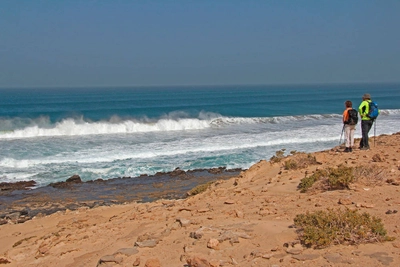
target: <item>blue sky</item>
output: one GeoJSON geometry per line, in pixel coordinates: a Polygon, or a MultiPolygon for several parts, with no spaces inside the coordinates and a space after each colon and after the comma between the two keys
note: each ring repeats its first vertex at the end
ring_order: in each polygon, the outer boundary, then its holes
{"type": "Polygon", "coordinates": [[[1,0],[0,5],[0,87],[119,86],[259,84],[351,83],[400,82],[400,0],[373,1],[369,0],[342,0],[286,1],[282,0],[238,1],[234,0],[170,1],[99,0],[75,1],[37,0],[33,1],[1,0]]]}

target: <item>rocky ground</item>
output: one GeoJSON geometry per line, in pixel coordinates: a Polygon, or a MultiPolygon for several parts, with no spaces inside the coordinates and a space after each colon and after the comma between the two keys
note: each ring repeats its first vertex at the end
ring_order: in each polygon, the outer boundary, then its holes
{"type": "Polygon", "coordinates": [[[354,149],[352,153],[344,153],[340,147],[311,154],[316,158],[316,164],[306,164],[298,169],[284,169],[285,162],[302,154],[272,161],[262,160],[249,169],[228,180],[219,180],[204,192],[184,199],[176,200],[164,199],[146,203],[113,204],[91,208],[81,207],[75,210],[66,210],[43,216],[37,216],[23,223],[9,222],[0,226],[0,264],[7,266],[135,266],[145,267],[228,266],[400,266],[400,211],[399,187],[400,183],[400,134],[376,137],[375,144],[368,152],[354,149]],[[311,211],[328,209],[348,208],[368,213],[381,219],[389,235],[394,241],[352,245],[347,244],[335,245],[320,249],[308,248],[300,244],[296,230],[293,226],[295,215],[311,211]],[[319,187],[302,194],[298,189],[299,181],[319,169],[341,165],[349,166],[369,166],[378,171],[371,176],[367,173],[348,188],[335,190],[323,190],[319,187]]]}
{"type": "Polygon", "coordinates": [[[204,169],[185,171],[178,168],[171,172],[167,172],[157,173],[151,176],[145,175],[138,177],[122,177],[105,180],[99,179],[92,181],[83,182],[79,175],[73,175],[64,182],[60,182],[52,183],[46,186],[35,188],[37,182],[33,181],[24,181],[12,183],[0,183],[0,225],[8,223],[22,223],[37,216],[49,215],[59,211],[74,210],[82,208],[92,208],[102,206],[107,206],[132,202],[150,202],[159,199],[181,199],[187,197],[187,192],[195,186],[219,179],[227,179],[239,174],[241,169],[227,169],[221,166],[220,168],[204,169]]]}

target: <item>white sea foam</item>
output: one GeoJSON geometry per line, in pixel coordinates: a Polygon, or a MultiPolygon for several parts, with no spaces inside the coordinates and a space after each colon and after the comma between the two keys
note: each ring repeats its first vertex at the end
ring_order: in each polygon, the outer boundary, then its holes
{"type": "MultiPolygon", "coordinates": [[[[335,118],[340,118],[341,114],[308,115],[296,116],[266,117],[254,117],[250,118],[242,117],[225,117],[217,114],[204,112],[199,114],[199,118],[178,118],[183,114],[172,114],[156,121],[144,120],[123,120],[118,117],[114,117],[107,121],[102,121],[96,122],[86,121],[82,118],[72,119],[73,118],[66,119],[54,124],[50,123],[48,118],[42,117],[35,120],[31,120],[27,123],[25,122],[26,127],[20,129],[0,131],[0,139],[17,139],[38,137],[67,136],[101,135],[110,134],[122,134],[156,132],[182,131],[193,130],[203,130],[212,127],[225,127],[231,125],[256,124],[275,124],[299,121],[324,120],[335,118]]],[[[2,120],[2,122],[7,122],[8,127],[16,127],[23,124],[18,118],[13,122],[6,120],[2,120]]],[[[396,115],[400,114],[400,110],[397,109],[393,110],[381,110],[381,115],[396,115]]]]}
{"type": "Polygon", "coordinates": [[[117,123],[107,121],[99,122],[84,122],[71,119],[65,119],[49,128],[41,127],[37,125],[33,126],[29,126],[25,128],[11,131],[6,131],[0,132],[0,139],[14,139],[38,137],[63,136],[73,136],[92,135],[107,134],[130,133],[156,132],[165,131],[201,130],[210,127],[209,121],[197,119],[180,119],[176,120],[166,119],[161,119],[155,122],[144,122],[129,120],[122,121],[117,123]]]}

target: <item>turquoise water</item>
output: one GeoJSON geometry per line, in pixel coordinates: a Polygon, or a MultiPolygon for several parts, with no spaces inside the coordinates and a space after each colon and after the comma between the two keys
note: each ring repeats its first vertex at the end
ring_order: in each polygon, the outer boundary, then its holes
{"type": "MultiPolygon", "coordinates": [[[[344,101],[350,100],[358,107],[363,93],[370,93],[383,112],[377,120],[375,134],[389,134],[400,131],[400,84],[384,84],[380,85],[259,86],[152,87],[136,88],[96,88],[0,89],[0,182],[33,179],[41,185],[64,180],[74,174],[79,174],[83,180],[104,179],[125,176],[137,176],[141,174],[153,174],[159,171],[170,171],[179,166],[183,170],[224,166],[230,168],[247,168],[261,159],[269,159],[279,149],[295,150],[309,152],[330,148],[338,144],[342,130],[341,115],[344,101]]],[[[360,137],[360,131],[358,126],[355,137],[360,137]]]]}

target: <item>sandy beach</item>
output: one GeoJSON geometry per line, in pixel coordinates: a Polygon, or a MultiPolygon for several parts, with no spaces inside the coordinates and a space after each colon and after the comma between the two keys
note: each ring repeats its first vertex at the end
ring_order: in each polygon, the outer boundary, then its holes
{"type": "Polygon", "coordinates": [[[94,207],[81,207],[76,210],[59,211],[50,215],[36,217],[23,223],[15,223],[11,220],[0,226],[0,266],[56,266],[60,267],[95,266],[181,267],[188,266],[332,266],[400,266],[400,211],[399,187],[400,183],[400,133],[390,135],[383,135],[371,140],[371,149],[365,152],[355,148],[352,153],[343,153],[343,146],[310,154],[316,159],[315,164],[305,164],[294,169],[287,168],[289,161],[305,155],[298,153],[276,160],[264,159],[231,179],[216,181],[204,192],[178,200],[159,200],[147,203],[131,203],[94,207]],[[380,218],[392,241],[352,245],[348,244],[333,245],[318,249],[300,244],[298,234],[293,226],[296,215],[329,208],[358,210],[380,218]],[[300,181],[318,170],[330,167],[335,168],[341,164],[350,167],[366,166],[379,170],[371,176],[367,172],[347,188],[332,190],[315,187],[302,194],[298,188],[300,181]]]}

